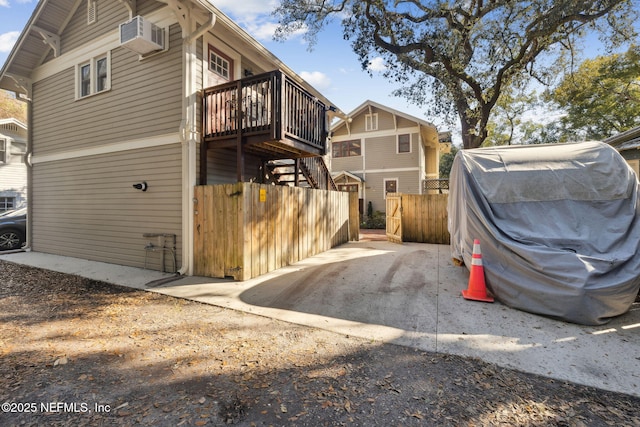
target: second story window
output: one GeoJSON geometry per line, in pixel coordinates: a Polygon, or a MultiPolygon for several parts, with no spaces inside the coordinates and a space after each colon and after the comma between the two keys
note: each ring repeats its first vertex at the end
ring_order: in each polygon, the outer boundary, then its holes
{"type": "Polygon", "coordinates": [[[373,131],[378,130],[378,116],[377,112],[372,114],[366,114],[365,117],[365,131],[373,131]]]}
{"type": "Polygon", "coordinates": [[[233,63],[231,59],[214,48],[209,44],[209,70],[217,74],[227,80],[231,80],[233,76],[232,75],[232,67],[233,63]]]}
{"type": "Polygon", "coordinates": [[[0,139],[0,163],[6,163],[7,161],[7,144],[6,140],[2,139],[0,139]]]}
{"type": "Polygon", "coordinates": [[[400,134],[402,135],[398,135],[397,146],[397,152],[400,153],[410,153],[411,151],[411,141],[410,134],[400,134]]]}
{"type": "Polygon", "coordinates": [[[103,55],[95,57],[84,63],[77,66],[78,84],[77,98],[81,98],[96,94],[110,89],[110,56],[108,53],[103,55]]]}
{"type": "Polygon", "coordinates": [[[335,158],[340,157],[361,156],[361,140],[350,140],[348,141],[333,142],[332,147],[332,156],[335,158]]]}

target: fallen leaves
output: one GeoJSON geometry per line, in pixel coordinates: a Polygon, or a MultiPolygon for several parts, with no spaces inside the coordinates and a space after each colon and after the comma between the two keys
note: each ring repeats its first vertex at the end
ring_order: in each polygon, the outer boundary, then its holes
{"type": "Polygon", "coordinates": [[[111,411],[72,418],[66,414],[5,419],[0,413],[0,425],[53,425],[66,426],[119,425],[257,425],[571,425],[640,425],[638,414],[639,399],[522,374],[472,360],[350,338],[317,329],[307,328],[251,315],[148,293],[128,290],[75,277],[26,268],[0,261],[0,277],[11,277],[10,286],[0,281],[0,311],[7,320],[0,323],[2,358],[0,366],[0,401],[81,401],[108,405],[111,411]]]}

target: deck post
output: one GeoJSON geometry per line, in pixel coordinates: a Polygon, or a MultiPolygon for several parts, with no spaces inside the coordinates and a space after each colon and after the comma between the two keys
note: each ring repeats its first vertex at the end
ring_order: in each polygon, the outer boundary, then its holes
{"type": "Polygon", "coordinates": [[[242,145],[243,139],[242,103],[242,80],[237,80],[236,91],[235,122],[236,134],[237,178],[237,182],[244,182],[244,153],[242,145]]]}

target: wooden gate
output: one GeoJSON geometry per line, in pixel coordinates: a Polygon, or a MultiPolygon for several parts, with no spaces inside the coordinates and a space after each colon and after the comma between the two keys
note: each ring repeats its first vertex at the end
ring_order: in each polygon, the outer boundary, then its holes
{"type": "Polygon", "coordinates": [[[402,243],[402,195],[398,193],[394,193],[392,194],[387,194],[386,199],[386,233],[388,241],[398,243],[402,243]]]}
{"type": "Polygon", "coordinates": [[[386,202],[387,216],[387,240],[398,243],[409,242],[444,244],[449,244],[450,238],[448,230],[448,217],[447,212],[448,194],[405,194],[395,193],[387,196],[386,202]]]}

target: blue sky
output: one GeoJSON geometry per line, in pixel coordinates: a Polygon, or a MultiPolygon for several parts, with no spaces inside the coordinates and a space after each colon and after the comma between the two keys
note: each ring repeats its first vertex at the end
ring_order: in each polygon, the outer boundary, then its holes
{"type": "MultiPolygon", "coordinates": [[[[390,94],[398,85],[387,81],[381,75],[376,61],[372,61],[373,77],[363,70],[348,42],[343,39],[341,29],[337,24],[324,30],[320,35],[317,43],[313,50],[309,51],[301,36],[294,36],[284,43],[273,41],[271,37],[277,25],[270,13],[275,8],[276,0],[210,0],[219,8],[237,22],[286,64],[320,91],[339,108],[348,113],[365,101],[369,99],[436,124],[440,130],[449,130],[437,117],[426,117],[422,109],[390,94]]],[[[4,63],[15,41],[27,22],[37,3],[37,0],[0,0],[0,65],[4,63]]]]}
{"type": "MultiPolygon", "coordinates": [[[[275,2],[266,0],[212,0],[214,4],[238,23],[275,55],[319,90],[340,109],[348,113],[367,99],[384,104],[404,112],[429,121],[434,121],[424,116],[420,109],[412,106],[402,99],[390,96],[395,86],[388,83],[379,75],[373,78],[363,71],[348,43],[343,40],[340,28],[335,28],[323,32],[314,50],[310,52],[301,37],[295,37],[286,42],[276,42],[271,39],[275,25],[271,12],[275,2]]],[[[37,0],[0,0],[0,65],[4,63],[15,41],[27,22],[37,3],[37,0]]]]}

